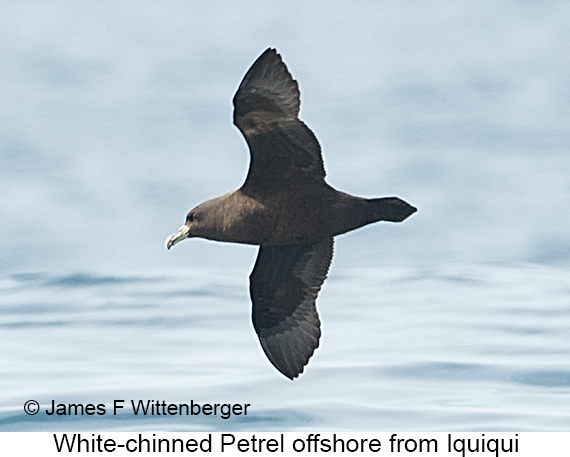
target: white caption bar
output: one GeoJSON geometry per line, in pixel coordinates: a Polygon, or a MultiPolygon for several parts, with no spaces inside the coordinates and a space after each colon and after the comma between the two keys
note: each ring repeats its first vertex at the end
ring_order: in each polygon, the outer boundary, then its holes
{"type": "Polygon", "coordinates": [[[175,455],[225,455],[229,456],[260,455],[329,455],[339,453],[351,455],[439,455],[463,457],[534,457],[538,456],[561,457],[570,457],[570,433],[494,432],[401,432],[397,433],[387,432],[285,432],[240,432],[236,433],[224,432],[153,433],[123,432],[19,432],[21,433],[0,433],[0,451],[2,455],[18,456],[41,455],[40,456],[106,454],[115,456],[164,454],[175,455]]]}

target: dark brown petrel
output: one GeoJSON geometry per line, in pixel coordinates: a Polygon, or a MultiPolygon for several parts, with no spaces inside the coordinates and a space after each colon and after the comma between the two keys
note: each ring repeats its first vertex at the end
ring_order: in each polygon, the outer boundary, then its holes
{"type": "Polygon", "coordinates": [[[191,210],[179,232],[167,238],[166,245],[169,249],[184,238],[199,237],[220,241],[259,245],[258,257],[250,277],[250,293],[253,306],[252,319],[262,347],[269,360],[283,374],[292,380],[300,374],[318,346],[321,332],[315,300],[327,274],[333,255],[333,237],[377,221],[402,222],[417,209],[397,197],[367,199],[353,196],[336,190],[325,182],[325,172],[319,144],[314,134],[299,118],[300,96],[298,85],[275,49],[267,49],[248,70],[234,97],[234,123],[242,133],[250,149],[251,159],[248,174],[241,188],[203,203],[191,210]]]}

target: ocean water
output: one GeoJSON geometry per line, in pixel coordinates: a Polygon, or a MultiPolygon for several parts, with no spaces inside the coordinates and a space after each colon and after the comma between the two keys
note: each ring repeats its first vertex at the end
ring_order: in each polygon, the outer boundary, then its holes
{"type": "Polygon", "coordinates": [[[8,0],[0,5],[0,315],[0,431],[125,430],[382,430],[545,431],[568,430],[570,423],[570,216],[570,89],[570,6],[567,2],[455,1],[399,2],[296,2],[270,7],[264,2],[93,2],[8,0]],[[267,46],[277,47],[302,89],[301,116],[319,137],[330,184],[360,196],[398,195],[420,209],[404,224],[378,224],[338,237],[331,271],[317,302],[323,325],[321,344],[301,377],[293,382],[280,375],[265,358],[251,324],[248,277],[257,253],[255,248],[192,239],[167,252],[163,240],[177,230],[191,206],[239,186],[248,168],[248,152],[242,137],[231,124],[231,98],[247,68],[267,46]],[[136,416],[127,409],[111,415],[113,400],[250,404],[247,416],[136,416]],[[106,404],[107,415],[46,415],[52,403],[106,404]],[[24,403],[35,399],[42,409],[35,415],[24,414],[24,403]]]}
{"type": "Polygon", "coordinates": [[[439,269],[365,268],[332,273],[318,301],[324,330],[321,345],[298,380],[291,382],[276,371],[264,357],[250,322],[246,280],[231,269],[211,271],[200,269],[144,275],[14,275],[3,279],[0,334],[2,377],[0,423],[3,430],[268,430],[460,430],[464,431],[567,430],[570,425],[567,400],[570,393],[570,381],[568,325],[570,281],[566,271],[548,267],[493,265],[457,265],[439,269]],[[134,415],[129,409],[112,416],[113,400],[153,400],[171,403],[250,403],[247,416],[222,417],[134,415]],[[106,404],[107,414],[100,416],[48,416],[52,399],[57,404],[106,404]],[[33,398],[43,407],[35,417],[23,414],[23,404],[33,398]]]}

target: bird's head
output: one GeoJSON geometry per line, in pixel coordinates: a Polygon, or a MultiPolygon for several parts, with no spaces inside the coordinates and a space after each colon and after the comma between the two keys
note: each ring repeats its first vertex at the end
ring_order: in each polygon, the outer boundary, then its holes
{"type": "Polygon", "coordinates": [[[204,202],[194,208],[187,213],[185,224],[180,228],[178,232],[170,236],[166,240],[166,247],[169,249],[179,242],[187,238],[199,237],[213,239],[218,230],[218,222],[217,224],[218,214],[216,202],[220,199],[213,199],[204,202]]]}

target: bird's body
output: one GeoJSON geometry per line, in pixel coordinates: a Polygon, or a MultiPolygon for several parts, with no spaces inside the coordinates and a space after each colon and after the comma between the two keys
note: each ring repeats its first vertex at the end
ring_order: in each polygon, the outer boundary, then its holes
{"type": "MultiPolygon", "coordinates": [[[[401,201],[395,198],[365,199],[349,195],[325,185],[299,186],[292,192],[284,192],[278,191],[261,196],[251,196],[241,188],[203,203],[193,210],[193,217],[204,223],[197,227],[194,236],[220,241],[257,245],[284,245],[317,241],[325,237],[332,237],[383,219],[386,207],[392,205],[396,210],[401,201]],[[204,211],[208,212],[207,221],[204,215],[204,211]]],[[[407,211],[405,205],[402,210],[407,211]]]]}
{"type": "Polygon", "coordinates": [[[397,197],[365,199],[337,191],[325,182],[325,172],[319,144],[313,133],[298,117],[300,102],[298,86],[275,50],[269,48],[259,57],[246,74],[234,98],[234,122],[246,139],[251,153],[250,167],[245,182],[239,189],[200,204],[188,213],[186,223],[179,232],[166,239],[168,248],[185,238],[198,237],[219,241],[260,245],[259,254],[250,278],[250,292],[253,304],[253,323],[265,353],[277,369],[291,379],[299,375],[318,345],[320,334],[320,323],[314,302],[326,276],[333,256],[333,237],[377,221],[401,222],[417,210],[397,197]]]}

